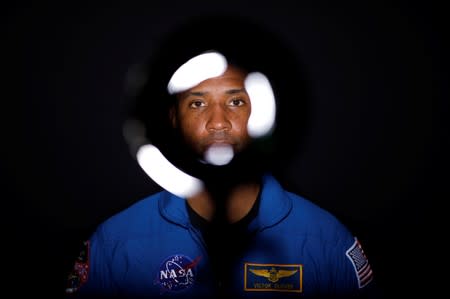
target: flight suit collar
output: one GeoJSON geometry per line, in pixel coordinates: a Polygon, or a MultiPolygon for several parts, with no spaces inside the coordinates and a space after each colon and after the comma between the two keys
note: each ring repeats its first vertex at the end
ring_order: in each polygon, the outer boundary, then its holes
{"type": "MultiPolygon", "coordinates": [[[[257,215],[250,223],[248,227],[250,231],[260,230],[275,225],[288,215],[292,207],[292,202],[290,198],[283,189],[277,180],[270,174],[265,174],[262,179],[262,184],[261,199],[257,215]]],[[[163,217],[169,221],[187,228],[191,227],[188,212],[186,208],[185,199],[165,191],[162,193],[158,203],[160,212],[163,217]]]]}

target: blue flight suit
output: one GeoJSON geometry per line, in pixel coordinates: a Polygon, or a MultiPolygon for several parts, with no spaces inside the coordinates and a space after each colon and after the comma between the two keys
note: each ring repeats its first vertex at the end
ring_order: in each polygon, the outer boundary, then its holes
{"type": "MultiPolygon", "coordinates": [[[[357,294],[364,291],[372,284],[373,276],[372,269],[359,242],[346,227],[328,212],[302,197],[285,190],[273,176],[267,173],[264,177],[256,215],[246,226],[246,244],[236,257],[230,257],[227,246],[223,246],[218,258],[227,258],[228,269],[225,285],[216,280],[211,265],[211,259],[201,231],[191,224],[185,200],[166,191],[162,191],[141,200],[102,223],[87,242],[83,260],[78,261],[72,284],[66,291],[75,295],[91,294],[95,297],[123,296],[127,298],[153,298],[157,297],[194,298],[216,298],[217,287],[222,287],[231,298],[262,298],[295,297],[299,298],[357,294]]],[[[231,242],[229,247],[238,245],[231,242]]]]}

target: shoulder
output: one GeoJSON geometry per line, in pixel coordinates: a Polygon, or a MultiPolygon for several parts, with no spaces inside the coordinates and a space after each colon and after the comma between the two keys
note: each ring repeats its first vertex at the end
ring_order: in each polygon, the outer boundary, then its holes
{"type": "Polygon", "coordinates": [[[286,224],[301,228],[302,233],[319,238],[323,241],[341,242],[344,241],[347,245],[353,242],[354,238],[352,233],[345,224],[332,213],[311,200],[298,194],[289,191],[285,191],[286,196],[290,198],[292,202],[292,208],[290,213],[286,220],[286,224]]]}
{"type": "Polygon", "coordinates": [[[263,196],[271,198],[270,202],[271,208],[281,204],[290,207],[290,218],[294,218],[304,225],[310,223],[316,225],[332,225],[340,222],[332,213],[331,213],[308,198],[292,191],[287,188],[274,176],[270,174],[266,174],[263,179],[263,185],[264,187],[263,196]]]}
{"type": "Polygon", "coordinates": [[[125,238],[131,238],[150,233],[153,227],[159,222],[161,222],[161,217],[159,211],[158,204],[161,198],[165,195],[166,191],[161,191],[141,199],[125,209],[111,216],[98,226],[93,235],[99,237],[105,241],[114,241],[121,240],[125,238]]]}
{"type": "Polygon", "coordinates": [[[282,222],[287,225],[305,233],[330,232],[336,233],[336,231],[347,234],[348,232],[346,228],[340,220],[333,214],[310,199],[289,190],[284,186],[271,174],[267,174],[264,178],[264,189],[262,195],[264,199],[262,210],[263,215],[268,217],[278,212],[282,215],[286,215],[282,222]]]}
{"type": "Polygon", "coordinates": [[[289,191],[285,191],[287,195],[292,201],[292,213],[299,217],[305,221],[311,222],[316,225],[321,224],[327,225],[334,224],[339,221],[336,216],[310,199],[298,194],[289,191]]]}

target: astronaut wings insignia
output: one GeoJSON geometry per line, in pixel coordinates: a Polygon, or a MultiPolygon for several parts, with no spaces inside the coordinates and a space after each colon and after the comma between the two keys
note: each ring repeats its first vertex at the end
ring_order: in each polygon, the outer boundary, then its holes
{"type": "Polygon", "coordinates": [[[283,269],[278,270],[273,267],[269,270],[270,269],[249,269],[251,272],[258,276],[264,277],[268,279],[271,282],[277,282],[280,278],[287,277],[294,275],[298,270],[281,270],[283,269]]]}

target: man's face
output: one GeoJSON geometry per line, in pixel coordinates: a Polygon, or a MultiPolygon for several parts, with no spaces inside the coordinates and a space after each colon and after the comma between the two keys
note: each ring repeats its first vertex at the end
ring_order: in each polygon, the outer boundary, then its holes
{"type": "Polygon", "coordinates": [[[205,80],[192,88],[178,94],[176,107],[171,114],[171,119],[173,126],[179,129],[185,141],[194,151],[200,158],[211,145],[230,145],[235,153],[239,153],[244,149],[251,139],[247,131],[247,125],[251,110],[251,105],[249,97],[244,87],[244,81],[246,74],[236,68],[229,66],[226,72],[219,76],[205,80]]]}

